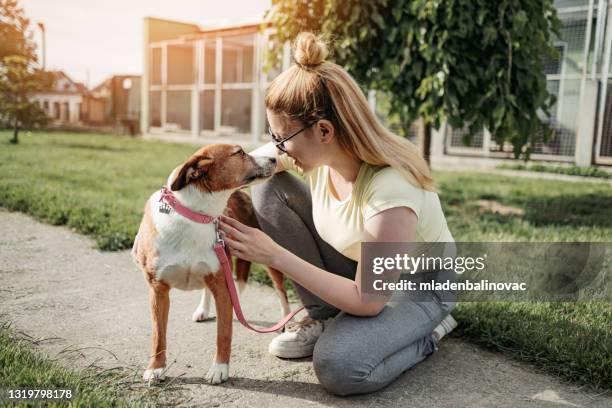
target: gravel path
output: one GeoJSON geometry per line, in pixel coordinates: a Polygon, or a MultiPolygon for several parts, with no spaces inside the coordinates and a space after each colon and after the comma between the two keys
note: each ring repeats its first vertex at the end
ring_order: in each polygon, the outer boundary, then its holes
{"type": "MultiPolygon", "coordinates": [[[[230,381],[219,386],[208,385],[202,380],[214,353],[215,322],[194,323],[189,319],[199,299],[199,293],[172,291],[168,340],[170,369],[169,380],[180,388],[161,397],[190,406],[291,407],[297,406],[448,407],[480,406],[513,407],[612,407],[612,395],[597,395],[538,372],[528,365],[512,361],[497,353],[492,353],[458,339],[446,338],[441,342],[439,351],[403,375],[389,387],[371,395],[340,398],[329,394],[318,384],[309,359],[294,361],[277,359],[267,353],[267,344],[273,335],[252,334],[234,321],[234,335],[230,381]]],[[[112,253],[93,250],[93,241],[66,228],[42,224],[25,215],[0,209],[0,278],[3,284],[0,290],[0,311],[16,329],[36,338],[48,339],[37,346],[40,351],[68,366],[84,367],[94,362],[102,368],[121,366],[144,369],[149,349],[150,329],[146,283],[126,251],[112,253]]],[[[270,324],[278,317],[277,300],[272,289],[251,283],[244,294],[243,306],[248,318],[256,324],[270,324]]]]}

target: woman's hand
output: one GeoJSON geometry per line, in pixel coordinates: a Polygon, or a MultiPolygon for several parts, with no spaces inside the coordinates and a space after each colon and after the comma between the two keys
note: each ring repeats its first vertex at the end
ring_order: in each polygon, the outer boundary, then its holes
{"type": "Polygon", "coordinates": [[[282,249],[279,245],[275,242],[265,233],[259,229],[255,228],[249,227],[232,218],[222,215],[220,218],[219,228],[222,233],[222,237],[230,251],[231,255],[248,261],[265,265],[272,266],[275,259],[282,249]]]}

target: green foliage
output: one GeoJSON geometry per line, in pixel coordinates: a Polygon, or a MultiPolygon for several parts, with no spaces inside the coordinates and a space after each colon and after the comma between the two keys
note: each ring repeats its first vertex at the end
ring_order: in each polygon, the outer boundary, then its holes
{"type": "Polygon", "coordinates": [[[543,370],[564,379],[586,384],[595,389],[610,390],[612,386],[612,337],[609,329],[612,318],[612,309],[609,302],[574,302],[570,303],[558,302],[476,302],[460,304],[452,313],[460,322],[457,331],[451,334],[465,338],[495,351],[499,351],[518,360],[529,362],[543,370]]]}
{"type": "Polygon", "coordinates": [[[547,113],[554,100],[547,90],[542,58],[547,53],[554,53],[550,40],[550,32],[557,33],[560,25],[552,0],[394,0],[317,0],[306,2],[296,2],[289,0],[274,0],[268,16],[275,31],[272,37],[268,66],[279,60],[283,43],[294,39],[299,32],[307,30],[322,34],[332,40],[333,58],[348,70],[364,88],[379,90],[391,94],[391,113],[400,116],[406,127],[419,115],[428,126],[439,127],[445,118],[456,129],[468,123],[471,134],[487,126],[498,144],[505,140],[513,144],[515,157],[529,157],[530,147],[539,136],[546,140],[550,132],[538,116],[538,110],[547,113]]]}
{"type": "Polygon", "coordinates": [[[31,96],[43,86],[44,78],[44,73],[30,67],[27,59],[22,56],[6,56],[0,62],[0,121],[3,121],[11,125],[15,131],[12,142],[17,143],[17,136],[19,128],[24,127],[30,128],[36,125],[46,124],[47,118],[44,112],[37,103],[31,99],[31,96]]]}
{"type": "MultiPolygon", "coordinates": [[[[152,192],[161,187],[172,169],[196,150],[194,146],[180,144],[150,143],[108,135],[86,134],[38,133],[23,136],[21,149],[0,148],[0,174],[11,176],[0,178],[0,205],[14,211],[26,212],[43,221],[56,225],[66,225],[81,233],[93,236],[100,248],[106,250],[118,250],[130,248],[139,225],[145,203],[152,192]]],[[[1,133],[3,145],[8,133],[1,133]]]]}
{"type": "Polygon", "coordinates": [[[589,177],[604,178],[612,179],[612,173],[602,170],[596,166],[580,167],[575,165],[569,166],[555,166],[540,164],[503,164],[498,166],[498,168],[503,169],[519,170],[541,172],[589,177]]]}
{"type": "Polygon", "coordinates": [[[45,124],[47,119],[44,112],[37,103],[31,100],[32,95],[44,87],[48,80],[48,75],[35,68],[36,63],[35,44],[32,39],[32,34],[29,30],[29,20],[25,17],[23,9],[19,7],[16,0],[0,0],[0,121],[12,127],[14,131],[12,142],[17,144],[19,129],[23,127],[30,128],[36,125],[45,124]]]}
{"type": "Polygon", "coordinates": [[[29,20],[25,16],[22,8],[18,7],[17,0],[0,0],[0,61],[7,56],[17,55],[25,58],[29,61],[36,61],[35,44],[32,40],[32,33],[28,32],[29,20]]]}
{"type": "Polygon", "coordinates": [[[90,371],[74,371],[68,370],[57,363],[32,350],[34,339],[25,335],[20,336],[11,329],[8,324],[1,322],[0,327],[0,390],[21,388],[71,390],[72,398],[70,402],[66,401],[38,400],[36,405],[33,401],[24,401],[14,406],[86,406],[107,407],[130,406],[144,406],[146,401],[144,397],[130,401],[121,398],[120,393],[125,391],[114,385],[124,378],[126,373],[116,369],[102,373],[90,371]]]}

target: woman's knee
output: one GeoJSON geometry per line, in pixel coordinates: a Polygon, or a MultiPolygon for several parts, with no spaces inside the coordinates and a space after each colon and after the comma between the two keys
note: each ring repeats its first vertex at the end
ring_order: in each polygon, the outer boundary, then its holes
{"type": "Polygon", "coordinates": [[[315,346],[315,351],[313,354],[313,364],[315,373],[320,383],[327,391],[336,395],[343,396],[373,391],[369,389],[369,378],[372,368],[368,366],[365,362],[358,360],[355,356],[348,358],[333,352],[318,350],[315,346]]]}
{"type": "Polygon", "coordinates": [[[261,183],[251,186],[251,196],[255,209],[265,204],[265,203],[271,196],[276,196],[281,188],[282,182],[282,178],[281,173],[276,173],[271,177],[267,180],[261,183]]]}
{"type": "Polygon", "coordinates": [[[285,171],[274,174],[271,178],[260,184],[254,185],[251,188],[251,196],[254,208],[259,211],[263,210],[270,205],[271,200],[287,201],[287,198],[294,195],[303,195],[308,192],[307,187],[295,176],[285,171]]]}

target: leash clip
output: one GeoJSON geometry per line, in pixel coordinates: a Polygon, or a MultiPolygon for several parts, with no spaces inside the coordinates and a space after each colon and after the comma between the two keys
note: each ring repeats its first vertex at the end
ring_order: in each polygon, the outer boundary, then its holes
{"type": "Polygon", "coordinates": [[[217,218],[215,218],[213,222],[214,223],[216,238],[215,243],[222,245],[224,247],[225,247],[225,243],[221,236],[219,228],[219,219],[217,218]]]}

